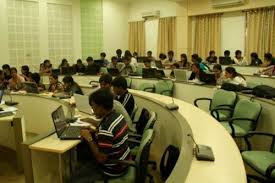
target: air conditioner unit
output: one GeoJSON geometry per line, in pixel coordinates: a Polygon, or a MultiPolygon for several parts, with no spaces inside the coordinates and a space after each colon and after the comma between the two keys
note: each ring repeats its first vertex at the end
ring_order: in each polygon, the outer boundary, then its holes
{"type": "Polygon", "coordinates": [[[160,16],[160,11],[158,10],[156,11],[146,12],[142,13],[142,18],[144,19],[155,18],[159,18],[160,16]]]}
{"type": "Polygon", "coordinates": [[[246,2],[246,0],[212,0],[212,6],[215,8],[221,8],[233,6],[237,6],[244,5],[246,2]]]}

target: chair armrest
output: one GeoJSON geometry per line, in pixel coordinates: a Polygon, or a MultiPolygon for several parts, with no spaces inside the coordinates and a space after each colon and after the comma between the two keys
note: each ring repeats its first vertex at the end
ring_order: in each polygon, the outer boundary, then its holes
{"type": "Polygon", "coordinates": [[[210,102],[210,103],[209,107],[211,105],[212,101],[212,99],[208,98],[198,98],[194,100],[194,104],[197,108],[198,106],[198,101],[200,101],[205,100],[210,102]]]}
{"type": "Polygon", "coordinates": [[[154,89],[156,88],[152,87],[147,87],[143,89],[143,91],[152,90],[154,93],[154,89]]]}
{"type": "Polygon", "coordinates": [[[269,165],[265,173],[267,174],[265,175],[269,178],[271,178],[272,172],[275,168],[275,163],[274,163],[270,165],[269,165]]]}
{"type": "Polygon", "coordinates": [[[236,120],[241,121],[247,121],[256,122],[256,120],[248,118],[230,118],[229,121],[228,121],[232,131],[232,136],[235,137],[236,137],[235,132],[235,130],[233,126],[234,121],[238,121],[236,120]]]}
{"type": "Polygon", "coordinates": [[[226,108],[220,107],[218,108],[212,109],[211,111],[211,115],[219,121],[221,121],[220,117],[218,112],[221,111],[230,111],[232,114],[234,110],[230,108],[226,108]],[[215,115],[216,113],[216,117],[215,115]]]}
{"type": "Polygon", "coordinates": [[[232,105],[222,104],[223,105],[219,105],[215,108],[225,107],[228,107],[232,109],[234,107],[232,105]]]}
{"type": "MultiPolygon", "coordinates": [[[[275,134],[268,133],[264,132],[254,131],[252,131],[248,133],[244,138],[248,141],[248,138],[255,136],[253,135],[263,136],[272,137],[272,140],[270,148],[270,153],[271,151],[272,153],[275,142],[275,134]]],[[[251,150],[252,149],[251,147],[247,150],[251,150]]]]}
{"type": "Polygon", "coordinates": [[[169,96],[171,96],[172,90],[164,90],[159,93],[162,95],[167,92],[169,92],[169,96]]]}
{"type": "Polygon", "coordinates": [[[120,160],[110,160],[105,163],[110,164],[118,164],[131,166],[137,168],[137,166],[135,162],[134,161],[120,160]]]}

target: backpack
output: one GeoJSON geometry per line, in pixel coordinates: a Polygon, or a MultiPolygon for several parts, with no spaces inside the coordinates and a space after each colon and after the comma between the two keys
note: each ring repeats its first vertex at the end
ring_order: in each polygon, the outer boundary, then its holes
{"type": "Polygon", "coordinates": [[[247,89],[247,88],[243,86],[230,83],[223,83],[221,87],[221,89],[223,89],[229,91],[237,91],[235,92],[241,91],[247,89]]]}
{"type": "Polygon", "coordinates": [[[253,88],[252,94],[258,97],[270,99],[275,98],[275,88],[271,87],[272,86],[262,85],[258,85],[260,86],[255,86],[257,87],[253,88]]]}
{"type": "Polygon", "coordinates": [[[145,108],[143,108],[140,115],[139,119],[136,125],[136,130],[137,134],[141,134],[139,135],[143,134],[144,129],[146,126],[146,125],[150,118],[150,112],[145,108]]]}
{"type": "Polygon", "coordinates": [[[178,159],[180,153],[179,148],[176,147],[172,145],[169,145],[166,149],[161,159],[160,166],[160,171],[162,180],[165,181],[170,175],[174,167],[175,166],[178,159]]]}

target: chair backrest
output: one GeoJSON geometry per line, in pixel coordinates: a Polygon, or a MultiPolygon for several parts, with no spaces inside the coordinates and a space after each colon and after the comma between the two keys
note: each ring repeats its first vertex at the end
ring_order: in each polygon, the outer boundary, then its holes
{"type": "Polygon", "coordinates": [[[131,116],[130,116],[133,121],[135,116],[135,115],[138,109],[138,107],[136,103],[134,106],[133,112],[132,110],[131,116]]]}
{"type": "Polygon", "coordinates": [[[140,115],[139,119],[136,125],[136,130],[137,134],[138,134],[142,135],[145,128],[150,118],[150,112],[145,108],[143,108],[140,115]]]}
{"type": "MultiPolygon", "coordinates": [[[[235,104],[237,97],[236,93],[232,91],[228,91],[220,89],[218,90],[216,90],[213,96],[212,102],[210,108],[210,110],[212,110],[216,108],[221,105],[228,105],[232,107],[230,108],[233,108],[235,104]]],[[[227,111],[219,111],[223,114],[228,117],[230,116],[231,112],[227,111]]],[[[224,107],[222,108],[226,108],[228,107],[224,107]]]]}
{"type": "Polygon", "coordinates": [[[156,113],[152,111],[150,114],[150,118],[147,123],[143,131],[144,132],[149,129],[153,129],[155,123],[157,119],[157,114],[156,113]]]}
{"type": "Polygon", "coordinates": [[[135,182],[138,183],[145,182],[146,180],[147,170],[148,162],[150,151],[150,147],[154,137],[154,132],[152,129],[148,129],[144,134],[142,137],[140,145],[138,149],[135,161],[137,166],[136,173],[136,177],[135,182]]]}
{"type": "Polygon", "coordinates": [[[162,81],[158,81],[155,85],[155,93],[162,94],[160,95],[172,96],[173,92],[173,82],[169,80],[160,80],[162,81]]]}
{"type": "Polygon", "coordinates": [[[154,92],[154,84],[153,83],[149,83],[143,82],[145,83],[141,83],[139,86],[138,90],[146,91],[150,92],[154,92]]]}
{"type": "Polygon", "coordinates": [[[239,126],[248,132],[256,129],[258,119],[260,115],[262,109],[261,105],[257,102],[244,99],[240,99],[242,100],[238,101],[235,107],[233,115],[233,118],[246,118],[256,121],[254,122],[247,120],[237,120],[233,123],[239,126]]]}

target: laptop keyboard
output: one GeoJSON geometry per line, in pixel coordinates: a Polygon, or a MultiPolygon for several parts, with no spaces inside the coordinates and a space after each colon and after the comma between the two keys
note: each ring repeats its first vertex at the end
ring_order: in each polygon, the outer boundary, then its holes
{"type": "Polygon", "coordinates": [[[67,128],[67,130],[65,132],[66,136],[69,137],[76,137],[80,136],[81,130],[83,128],[74,126],[72,127],[67,128]]]}

